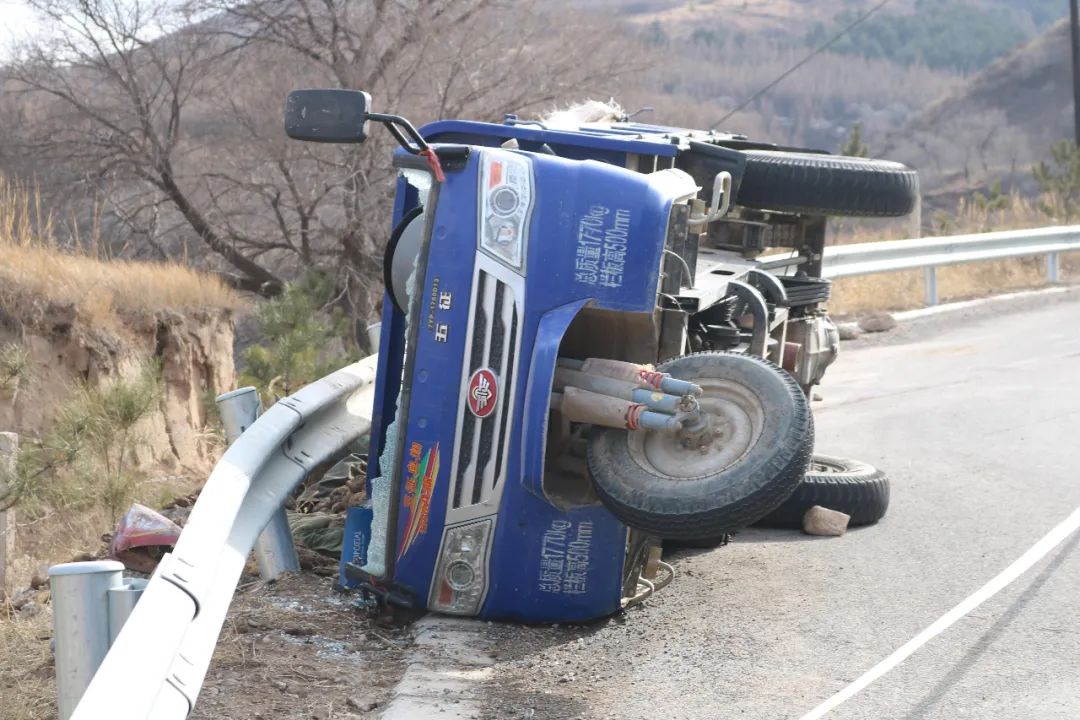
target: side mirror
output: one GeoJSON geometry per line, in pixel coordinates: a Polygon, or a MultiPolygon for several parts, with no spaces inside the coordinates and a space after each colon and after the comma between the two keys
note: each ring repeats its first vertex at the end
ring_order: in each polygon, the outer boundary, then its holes
{"type": "Polygon", "coordinates": [[[368,93],[360,91],[332,89],[295,90],[288,95],[285,112],[285,131],[289,138],[307,141],[329,143],[363,143],[367,137],[371,97],[368,93]]]}

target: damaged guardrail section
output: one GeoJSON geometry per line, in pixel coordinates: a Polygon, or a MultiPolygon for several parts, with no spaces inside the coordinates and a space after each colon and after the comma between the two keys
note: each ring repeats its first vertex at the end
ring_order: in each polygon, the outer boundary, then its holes
{"type": "Polygon", "coordinates": [[[194,708],[233,594],[247,558],[264,526],[281,506],[294,486],[316,468],[339,457],[353,440],[369,432],[376,361],[370,357],[327,376],[274,405],[251,425],[227,450],[210,475],[172,552],[164,557],[71,717],[77,720],[98,720],[109,717],[146,718],[169,720],[185,718],[194,708]]]}
{"type": "Polygon", "coordinates": [[[936,268],[940,266],[1040,255],[1047,256],[1047,282],[1054,283],[1059,281],[1058,253],[1080,250],[1080,225],[1073,225],[964,235],[865,243],[828,247],[825,251],[823,276],[831,279],[923,268],[927,306],[938,303],[936,268]]]}

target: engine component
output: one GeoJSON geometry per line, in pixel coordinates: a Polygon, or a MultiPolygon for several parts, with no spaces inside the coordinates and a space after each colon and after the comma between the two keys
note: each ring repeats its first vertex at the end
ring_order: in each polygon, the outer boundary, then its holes
{"type": "Polygon", "coordinates": [[[793,308],[825,303],[831,297],[831,281],[823,278],[807,277],[780,276],[780,280],[787,292],[788,305],[793,308]]]}
{"type": "Polygon", "coordinates": [[[551,393],[551,407],[562,412],[563,416],[573,422],[579,422],[625,430],[636,430],[641,429],[672,433],[682,428],[680,421],[675,416],[649,410],[648,405],[585,390],[568,385],[561,393],[551,393]]]}
{"type": "Polygon", "coordinates": [[[570,358],[558,358],[558,367],[589,374],[632,383],[637,386],[650,388],[674,395],[701,395],[701,388],[685,381],[676,379],[664,373],[656,372],[652,364],[639,364],[604,358],[589,358],[583,361],[570,358]]]}
{"type": "Polygon", "coordinates": [[[655,411],[673,414],[678,411],[683,398],[673,395],[640,386],[634,382],[629,382],[569,369],[565,367],[557,367],[554,379],[554,389],[559,392],[569,386],[645,405],[655,411]]]}
{"type": "Polygon", "coordinates": [[[839,355],[839,334],[837,328],[827,316],[819,313],[811,316],[789,319],[787,331],[787,341],[801,346],[791,369],[785,361],[785,367],[798,381],[805,391],[814,385],[819,383],[828,367],[839,355]]]}

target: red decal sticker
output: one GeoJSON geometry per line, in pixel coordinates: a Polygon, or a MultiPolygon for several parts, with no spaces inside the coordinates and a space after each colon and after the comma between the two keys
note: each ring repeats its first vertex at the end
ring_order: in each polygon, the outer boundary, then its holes
{"type": "Polygon", "coordinates": [[[420,536],[427,532],[429,510],[433,491],[438,478],[440,459],[438,442],[421,455],[423,449],[420,443],[413,442],[409,451],[409,461],[407,466],[406,493],[403,504],[408,511],[405,522],[405,530],[399,546],[397,558],[401,559],[420,536]]]}

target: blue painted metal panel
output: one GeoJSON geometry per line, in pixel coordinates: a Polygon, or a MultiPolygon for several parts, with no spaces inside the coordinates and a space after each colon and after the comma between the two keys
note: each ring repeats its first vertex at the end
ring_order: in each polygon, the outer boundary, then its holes
{"type": "Polygon", "coordinates": [[[578,132],[545,129],[537,125],[521,124],[509,125],[457,120],[442,120],[423,126],[419,132],[432,143],[454,143],[485,146],[499,146],[508,139],[512,138],[539,146],[545,144],[559,148],[559,154],[569,157],[600,159],[600,154],[615,153],[624,157],[628,153],[666,157],[676,157],[679,148],[664,136],[665,128],[656,128],[654,132],[648,132],[644,129],[632,136],[617,130],[606,133],[602,131],[578,132]],[[579,152],[572,152],[571,148],[579,148],[579,152]]]}
{"type": "MultiPolygon", "coordinates": [[[[380,349],[376,373],[372,421],[369,439],[367,474],[365,487],[368,498],[372,493],[370,481],[382,474],[379,465],[387,428],[393,422],[404,363],[406,327],[405,315],[397,310],[390,298],[388,292],[384,292],[380,334],[380,349]]],[[[339,585],[345,588],[352,588],[356,583],[347,577],[344,566],[350,563],[360,567],[365,565],[371,536],[372,514],[370,510],[363,511],[359,508],[350,508],[347,514],[346,534],[339,565],[339,585]],[[357,541],[349,542],[350,536],[357,541]]],[[[402,178],[398,178],[392,218],[394,226],[418,203],[417,192],[402,178]]]]}
{"type": "MultiPolygon", "coordinates": [[[[480,615],[542,623],[585,620],[609,614],[619,607],[627,529],[600,504],[562,511],[543,497],[542,486],[547,400],[559,344],[574,315],[587,304],[614,310],[648,313],[653,311],[672,198],[646,175],[597,160],[580,161],[544,154],[521,152],[532,161],[536,197],[528,237],[525,289],[515,377],[524,378],[513,399],[507,469],[489,557],[489,589],[480,615]]],[[[403,440],[402,480],[395,540],[396,558],[393,581],[422,601],[428,597],[448,504],[460,388],[478,234],[478,170],[484,149],[475,148],[464,170],[449,173],[439,193],[425,278],[415,288],[424,298],[411,375],[412,397],[403,440]],[[451,293],[450,308],[438,303],[443,292],[451,293]]],[[[448,122],[427,127],[431,136],[482,135],[493,144],[507,133],[525,143],[566,142],[571,135],[580,151],[605,161],[627,152],[674,154],[671,144],[622,137],[542,131],[531,127],[448,122]]],[[[377,457],[385,427],[392,418],[404,340],[403,318],[385,302],[384,347],[379,367],[372,458],[377,457]]],[[[396,218],[408,207],[400,184],[396,218]]]]}
{"type": "Polygon", "coordinates": [[[523,440],[521,485],[539,498],[545,498],[543,479],[550,399],[559,347],[564,334],[578,312],[589,303],[589,299],[583,299],[552,310],[541,316],[531,357],[523,411],[523,440]]]}
{"type": "MultiPolygon", "coordinates": [[[[390,298],[388,292],[384,292],[380,336],[380,349],[376,376],[372,425],[367,472],[367,480],[380,476],[379,459],[385,444],[386,427],[393,421],[404,361],[406,322],[404,314],[397,310],[390,298]]],[[[408,211],[415,207],[418,202],[417,193],[403,178],[398,178],[393,213],[393,225],[396,226],[408,211]]],[[[371,494],[370,483],[366,488],[369,498],[371,494]]]]}
{"type": "Polygon", "coordinates": [[[626,549],[627,529],[600,505],[563,512],[524,490],[520,484],[511,483],[516,492],[506,492],[495,531],[490,568],[491,585],[480,617],[538,623],[584,621],[608,615],[619,609],[623,566],[626,549]]]}
{"type": "Polygon", "coordinates": [[[544,155],[532,155],[539,204],[534,214],[528,253],[530,272],[527,278],[527,294],[534,327],[541,313],[581,298],[593,298],[600,308],[651,313],[654,308],[662,254],[673,197],[664,197],[645,175],[596,161],[575,161],[544,155]]]}
{"type": "Polygon", "coordinates": [[[413,320],[420,326],[411,378],[412,393],[406,431],[402,437],[405,450],[401,468],[402,494],[390,501],[400,503],[396,532],[394,581],[411,589],[418,598],[428,598],[428,588],[438,554],[446,513],[462,365],[466,352],[465,343],[476,249],[477,219],[478,157],[475,153],[464,170],[447,174],[435,211],[426,276],[414,289],[424,297],[422,316],[413,320]],[[450,308],[440,307],[442,293],[450,293],[450,308]]]}

